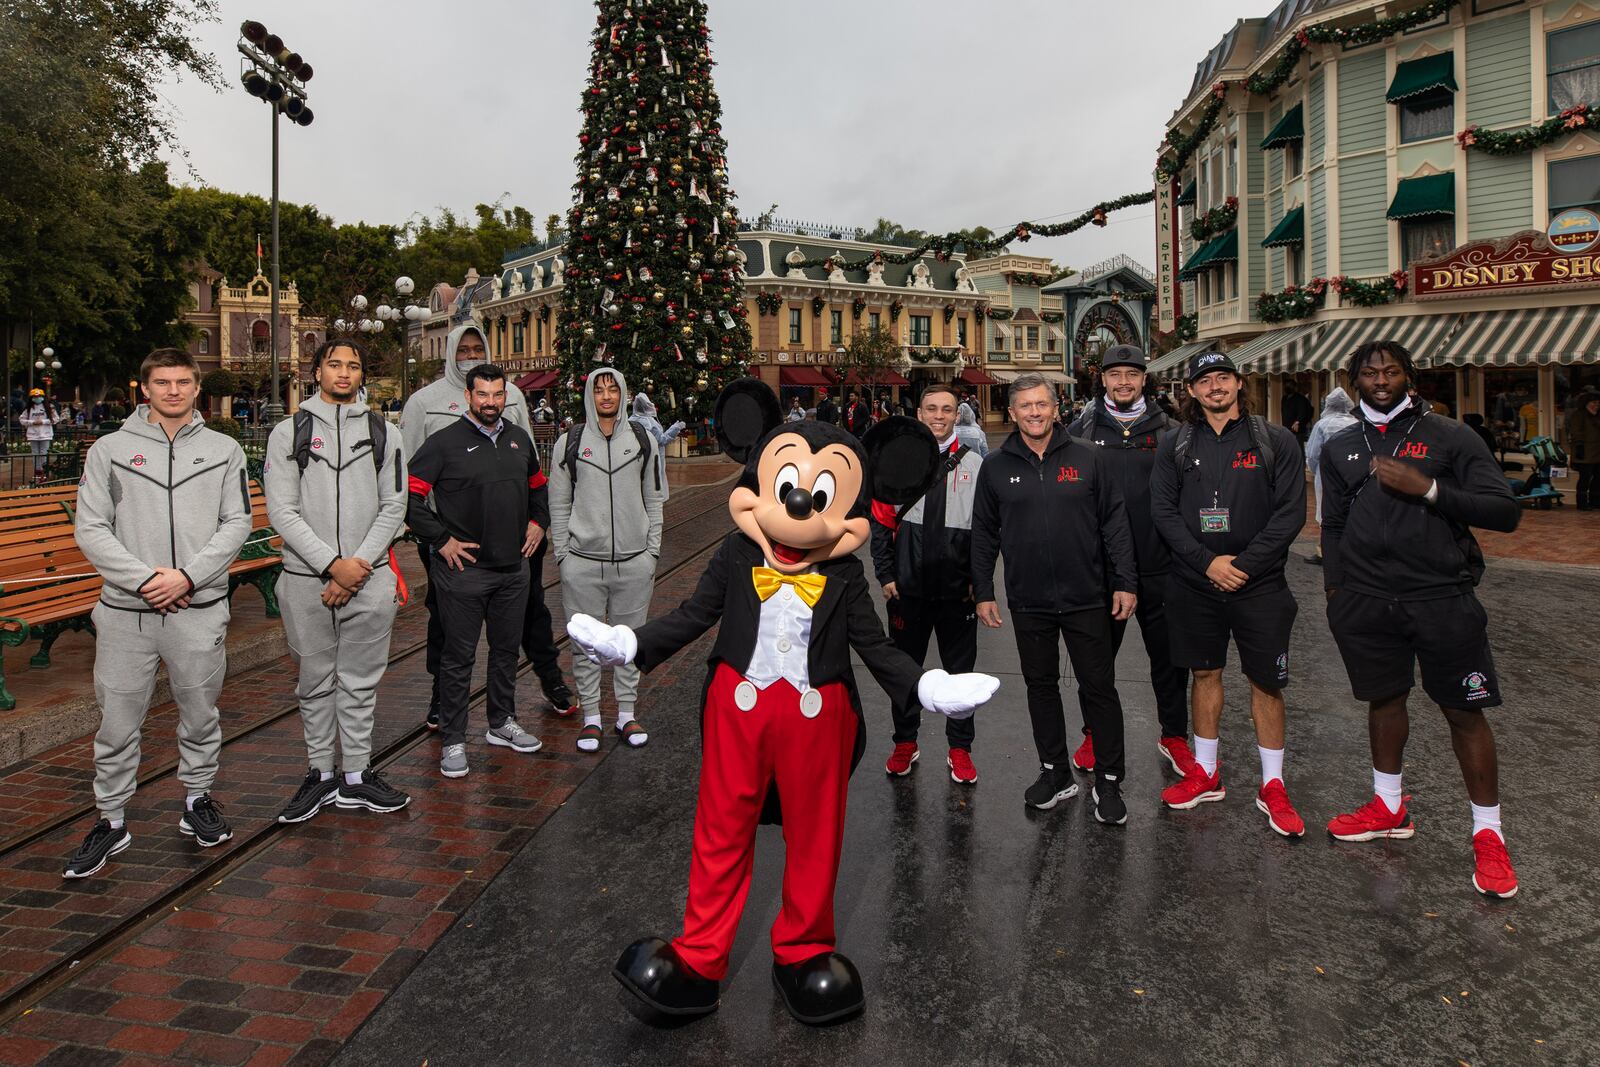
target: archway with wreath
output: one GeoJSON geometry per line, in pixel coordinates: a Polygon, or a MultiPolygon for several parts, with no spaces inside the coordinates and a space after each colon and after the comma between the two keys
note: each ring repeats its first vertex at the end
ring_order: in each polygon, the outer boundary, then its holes
{"type": "Polygon", "coordinates": [[[1118,344],[1139,344],[1138,329],[1126,310],[1114,301],[1106,300],[1092,305],[1081,317],[1075,333],[1074,352],[1081,372],[1097,366],[1106,349],[1118,344]]]}

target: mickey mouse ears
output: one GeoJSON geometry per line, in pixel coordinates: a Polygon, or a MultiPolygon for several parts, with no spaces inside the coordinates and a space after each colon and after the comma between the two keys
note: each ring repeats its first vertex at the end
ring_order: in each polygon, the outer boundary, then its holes
{"type": "Polygon", "coordinates": [[[770,386],[755,378],[739,378],[727,385],[718,396],[713,416],[721,449],[730,459],[743,465],[751,452],[770,431],[782,423],[782,414],[775,394],[770,386]]]}
{"type": "Polygon", "coordinates": [[[916,420],[902,416],[893,416],[878,423],[865,435],[862,443],[869,457],[873,499],[898,507],[913,503],[925,495],[938,475],[941,462],[937,441],[927,427],[916,420]]]}

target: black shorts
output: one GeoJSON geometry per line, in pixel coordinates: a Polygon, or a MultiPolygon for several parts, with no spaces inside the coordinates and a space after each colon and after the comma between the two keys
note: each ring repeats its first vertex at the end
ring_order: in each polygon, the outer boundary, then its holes
{"type": "Polygon", "coordinates": [[[1169,629],[1172,665],[1192,670],[1217,670],[1225,667],[1230,636],[1237,647],[1242,673],[1262,688],[1278,689],[1288,685],[1290,637],[1298,606],[1287,584],[1241,598],[1199,591],[1183,579],[1173,575],[1167,587],[1166,611],[1169,629]]]}
{"type": "Polygon", "coordinates": [[[1423,688],[1430,699],[1447,709],[1475,709],[1500,706],[1502,701],[1487,633],[1487,614],[1473,593],[1463,593],[1439,599],[1403,602],[1345,590],[1337,591],[1327,604],[1328,621],[1345,665],[1355,698],[1367,701],[1384,700],[1407,692],[1415,686],[1414,666],[1420,662],[1423,688]]]}

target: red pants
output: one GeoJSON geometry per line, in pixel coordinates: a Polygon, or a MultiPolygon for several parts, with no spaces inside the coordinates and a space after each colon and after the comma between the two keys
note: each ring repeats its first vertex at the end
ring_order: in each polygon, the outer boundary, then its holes
{"type": "Polygon", "coordinates": [[[742,712],[735,702],[735,691],[743,676],[725,664],[718,665],[708,693],[704,719],[704,742],[684,930],[672,945],[696,973],[713,980],[723,979],[751,880],[756,828],[768,788],[775,783],[780,797],[786,855],[781,910],[770,932],[774,955],[779,964],[794,964],[834,949],[834,893],[842,843],[848,782],[858,722],[843,683],[831,683],[819,689],[823,708],[815,718],[805,718],[800,709],[800,693],[781,679],[760,693],[753,709],[742,712]]]}

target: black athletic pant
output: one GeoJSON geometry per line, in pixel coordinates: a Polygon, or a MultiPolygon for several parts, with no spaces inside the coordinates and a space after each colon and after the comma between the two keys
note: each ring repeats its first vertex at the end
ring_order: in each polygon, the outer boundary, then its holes
{"type": "MultiPolygon", "coordinates": [[[[1186,739],[1188,732],[1188,670],[1172,666],[1165,609],[1166,574],[1142,578],[1137,592],[1138,605],[1135,613],[1148,656],[1152,688],[1156,698],[1161,737],[1186,739]]],[[[1119,653],[1128,627],[1128,621],[1112,619],[1113,650],[1119,653]]],[[[1080,690],[1079,702],[1085,731],[1089,731],[1087,706],[1080,690]]]]}
{"type": "Polygon", "coordinates": [[[417,546],[419,558],[428,581],[425,604],[428,613],[427,642],[425,657],[426,669],[432,680],[430,710],[438,710],[440,701],[439,672],[440,658],[444,642],[444,630],[437,604],[437,594],[432,572],[432,553],[429,545],[418,541],[417,546]]]}
{"type": "Polygon", "coordinates": [[[1110,612],[1104,607],[1064,613],[1013,612],[1013,621],[1035,742],[1041,762],[1063,770],[1070,759],[1060,683],[1060,641],[1064,637],[1088,724],[1093,734],[1096,759],[1096,775],[1122,780],[1125,775],[1122,710],[1114,679],[1114,650],[1110,612]]]}
{"type": "Polygon", "coordinates": [[[457,572],[442,558],[435,560],[433,579],[439,590],[438,602],[444,633],[439,677],[442,743],[449,745],[465,741],[471,680],[479,638],[487,623],[488,655],[486,689],[489,726],[495,728],[514,715],[518,650],[527,598],[528,570],[522,563],[505,569],[470,567],[457,572]]]}
{"type": "MultiPolygon", "coordinates": [[[[975,668],[977,651],[977,623],[974,604],[970,601],[944,601],[900,596],[886,601],[891,642],[921,665],[925,661],[931,637],[936,635],[942,667],[952,674],[970,672],[975,668]]],[[[902,708],[898,703],[893,706],[894,738],[895,743],[916,742],[923,711],[919,704],[902,708]]],[[[946,735],[949,747],[970,750],[974,739],[974,715],[964,719],[946,718],[946,735]]]]}
{"type": "Polygon", "coordinates": [[[548,538],[544,538],[529,561],[529,588],[521,641],[523,652],[540,680],[543,691],[548,695],[563,684],[552,627],[553,619],[545,600],[542,579],[542,569],[548,546],[548,538]]]}
{"type": "Polygon", "coordinates": [[[1595,463],[1586,462],[1573,464],[1579,474],[1575,491],[1577,506],[1581,508],[1600,508],[1600,462],[1595,463]]]}

